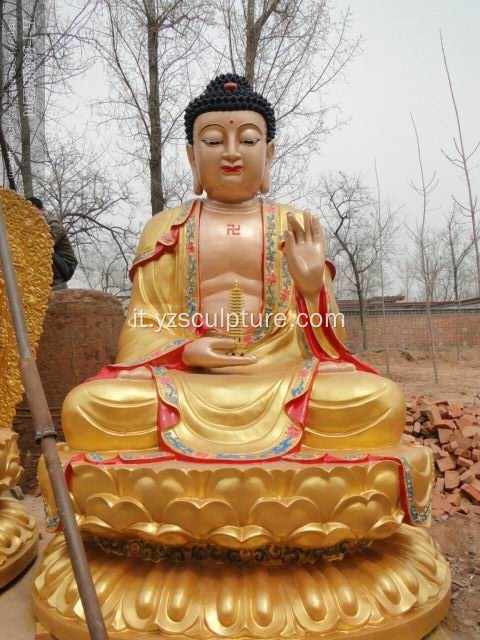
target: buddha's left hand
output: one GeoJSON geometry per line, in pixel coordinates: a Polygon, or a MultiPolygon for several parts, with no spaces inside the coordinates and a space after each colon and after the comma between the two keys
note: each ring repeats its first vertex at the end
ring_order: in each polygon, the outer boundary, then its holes
{"type": "Polygon", "coordinates": [[[297,287],[306,298],[316,298],[322,286],[325,266],[325,244],[323,231],[319,220],[307,212],[303,212],[303,227],[291,212],[287,213],[288,228],[285,239],[285,253],[289,271],[297,287]]]}

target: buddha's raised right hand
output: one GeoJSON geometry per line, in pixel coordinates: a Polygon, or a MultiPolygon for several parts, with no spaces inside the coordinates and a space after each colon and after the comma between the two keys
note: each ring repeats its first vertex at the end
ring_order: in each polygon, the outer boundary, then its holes
{"type": "Polygon", "coordinates": [[[228,338],[218,337],[211,337],[203,336],[186,345],[182,357],[184,363],[188,366],[192,367],[211,368],[246,365],[255,363],[257,359],[253,356],[237,356],[226,353],[232,351],[239,345],[233,340],[228,338]]]}

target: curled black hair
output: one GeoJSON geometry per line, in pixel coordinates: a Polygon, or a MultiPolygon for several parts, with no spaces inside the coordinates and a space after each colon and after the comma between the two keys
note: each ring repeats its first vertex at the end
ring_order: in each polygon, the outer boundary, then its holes
{"type": "Polygon", "coordinates": [[[264,97],[253,90],[250,84],[244,77],[232,73],[219,75],[211,81],[201,95],[191,101],[185,111],[185,130],[188,143],[193,145],[193,128],[195,119],[201,114],[213,111],[236,111],[245,110],[257,112],[265,119],[267,130],[267,143],[275,138],[276,127],[274,111],[271,105],[264,97]]]}

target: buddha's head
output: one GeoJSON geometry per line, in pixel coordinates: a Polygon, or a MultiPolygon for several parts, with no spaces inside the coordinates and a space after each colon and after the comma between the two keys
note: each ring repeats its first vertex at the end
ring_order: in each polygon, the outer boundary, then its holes
{"type": "Polygon", "coordinates": [[[244,78],[234,74],[220,75],[211,81],[203,93],[189,104],[185,113],[185,124],[187,140],[187,152],[193,175],[195,194],[201,195],[205,190],[209,198],[222,202],[236,203],[248,200],[260,193],[268,193],[271,161],[274,153],[275,117],[270,103],[262,96],[253,91],[250,85],[244,78]]]}

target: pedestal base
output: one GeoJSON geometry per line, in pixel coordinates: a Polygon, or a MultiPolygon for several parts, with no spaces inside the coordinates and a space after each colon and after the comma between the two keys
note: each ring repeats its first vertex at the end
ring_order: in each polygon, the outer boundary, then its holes
{"type": "Polygon", "coordinates": [[[35,530],[35,521],[18,501],[12,498],[0,497],[0,588],[2,588],[20,574],[33,560],[37,553],[38,536],[35,530]]]}
{"type": "MultiPolygon", "coordinates": [[[[349,638],[403,640],[419,640],[435,627],[447,613],[450,594],[450,576],[447,564],[425,532],[403,524],[390,538],[374,542],[370,548],[333,562],[322,561],[312,565],[251,565],[159,563],[116,557],[103,553],[92,540],[87,542],[87,553],[110,640],[183,639],[266,639],[349,638]]],[[[57,640],[88,640],[88,634],[63,535],[58,534],[46,550],[34,588],[34,610],[38,620],[57,640]]]]}

